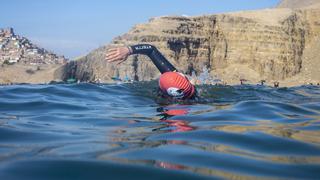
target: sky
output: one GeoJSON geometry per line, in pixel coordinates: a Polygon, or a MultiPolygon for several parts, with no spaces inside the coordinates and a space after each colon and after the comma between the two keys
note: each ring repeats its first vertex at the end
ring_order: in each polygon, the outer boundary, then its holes
{"type": "Polygon", "coordinates": [[[148,22],[151,17],[170,15],[187,15],[191,16],[195,15],[214,14],[226,12],[272,8],[278,4],[280,0],[134,0],[39,0],[1,0],[0,7],[0,28],[13,27],[16,34],[21,35],[29,39],[34,43],[44,48],[60,55],[64,55],[69,58],[73,58],[85,55],[92,50],[108,43],[115,37],[123,34],[130,30],[135,24],[148,22]]]}

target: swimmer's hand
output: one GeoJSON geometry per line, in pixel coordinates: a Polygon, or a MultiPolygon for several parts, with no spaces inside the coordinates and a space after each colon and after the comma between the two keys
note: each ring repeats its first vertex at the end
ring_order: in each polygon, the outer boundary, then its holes
{"type": "Polygon", "coordinates": [[[105,59],[109,62],[114,62],[118,61],[118,65],[119,64],[125,61],[131,53],[131,49],[128,47],[118,47],[116,48],[112,48],[107,51],[105,59]]]}

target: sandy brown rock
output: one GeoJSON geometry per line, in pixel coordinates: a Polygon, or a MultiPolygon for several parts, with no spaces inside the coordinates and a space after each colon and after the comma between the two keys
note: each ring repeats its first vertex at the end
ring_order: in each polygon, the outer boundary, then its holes
{"type": "MultiPolygon", "coordinates": [[[[182,72],[189,74],[193,71],[200,74],[204,66],[208,68],[212,76],[214,75],[230,84],[238,83],[240,79],[248,79],[252,84],[264,79],[270,82],[279,81],[287,85],[296,85],[320,81],[316,68],[307,68],[319,63],[319,56],[312,44],[317,44],[320,31],[320,10],[316,7],[300,9],[270,9],[194,17],[162,17],[154,18],[145,24],[138,24],[127,33],[114,39],[112,43],[96,50],[72,64],[74,73],[68,73],[81,80],[109,82],[112,76],[127,77],[137,80],[148,80],[157,78],[159,73],[149,60],[143,56],[134,56],[121,65],[108,64],[104,59],[104,54],[107,48],[111,46],[127,45],[141,43],[149,43],[154,45],[182,72]]],[[[65,69],[73,69],[69,66],[65,69]]]]}
{"type": "Polygon", "coordinates": [[[278,8],[299,8],[308,7],[318,4],[320,4],[320,0],[284,0],[279,3],[278,8]]]}
{"type": "Polygon", "coordinates": [[[21,64],[17,64],[15,65],[5,65],[0,67],[0,83],[3,84],[8,85],[18,83],[25,83],[38,84],[49,83],[52,81],[60,81],[62,80],[59,72],[57,75],[56,71],[62,66],[58,64],[52,65],[54,64],[37,66],[21,64]]]}

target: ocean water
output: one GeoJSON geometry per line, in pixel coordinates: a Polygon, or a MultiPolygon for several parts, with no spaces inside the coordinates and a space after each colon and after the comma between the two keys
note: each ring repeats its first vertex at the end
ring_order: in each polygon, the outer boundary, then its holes
{"type": "Polygon", "coordinates": [[[147,83],[121,84],[73,84],[0,86],[0,180],[25,179],[163,179],[312,179],[320,179],[320,88],[316,86],[306,86],[290,88],[274,88],[263,86],[211,86],[205,85],[198,87],[201,98],[195,102],[170,102],[157,97],[155,91],[157,87],[156,81],[147,83]]]}

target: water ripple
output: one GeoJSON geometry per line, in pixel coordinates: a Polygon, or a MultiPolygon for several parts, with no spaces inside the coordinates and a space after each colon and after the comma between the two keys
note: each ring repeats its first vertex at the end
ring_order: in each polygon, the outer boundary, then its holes
{"type": "Polygon", "coordinates": [[[318,179],[320,175],[320,88],[316,86],[307,86],[277,89],[263,86],[198,86],[199,100],[188,102],[160,101],[156,95],[157,83],[153,81],[130,84],[77,84],[0,86],[0,179],[102,179],[106,178],[117,179],[141,179],[152,176],[159,179],[197,179],[212,178],[235,179],[279,178],[290,179],[318,179]]]}

